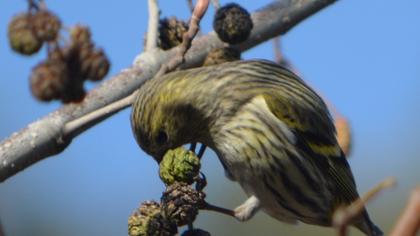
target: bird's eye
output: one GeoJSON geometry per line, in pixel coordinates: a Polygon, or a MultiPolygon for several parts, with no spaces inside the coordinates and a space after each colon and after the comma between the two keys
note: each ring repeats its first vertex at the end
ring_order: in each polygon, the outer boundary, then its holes
{"type": "Polygon", "coordinates": [[[161,145],[167,142],[168,138],[167,133],[165,131],[161,130],[161,132],[160,130],[156,138],[156,143],[160,145],[161,145]]]}

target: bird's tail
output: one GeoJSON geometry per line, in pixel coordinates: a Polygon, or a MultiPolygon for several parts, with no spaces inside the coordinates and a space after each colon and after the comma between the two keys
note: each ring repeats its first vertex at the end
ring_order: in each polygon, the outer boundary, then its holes
{"type": "Polygon", "coordinates": [[[355,228],[356,227],[367,235],[370,236],[383,236],[384,234],[381,229],[372,222],[369,217],[366,211],[367,210],[365,210],[362,218],[354,223],[355,228]]]}

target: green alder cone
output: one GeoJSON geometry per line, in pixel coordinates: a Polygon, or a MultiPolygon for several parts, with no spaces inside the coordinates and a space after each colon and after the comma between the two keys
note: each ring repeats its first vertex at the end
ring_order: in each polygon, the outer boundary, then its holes
{"type": "Polygon", "coordinates": [[[167,151],[160,164],[160,168],[159,175],[163,182],[167,185],[171,185],[176,181],[191,184],[194,182],[194,178],[198,175],[200,168],[201,167],[199,158],[195,154],[193,151],[189,151],[182,147],[167,151]]]}

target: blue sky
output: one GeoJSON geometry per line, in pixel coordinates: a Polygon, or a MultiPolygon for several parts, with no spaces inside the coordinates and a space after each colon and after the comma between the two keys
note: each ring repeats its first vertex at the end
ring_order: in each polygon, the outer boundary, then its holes
{"type": "MultiPolygon", "coordinates": [[[[343,114],[350,120],[352,126],[354,147],[350,163],[362,193],[387,176],[397,176],[398,187],[381,194],[369,207],[373,219],[386,230],[390,228],[405,202],[411,188],[420,183],[419,165],[420,101],[420,31],[418,27],[420,2],[414,0],[400,1],[378,1],[347,0],[338,2],[305,21],[293,29],[282,38],[282,46],[285,54],[306,81],[323,94],[343,114]]],[[[132,136],[129,120],[129,110],[125,110],[78,137],[62,154],[42,161],[0,184],[0,220],[8,235],[69,235],[125,235],[127,230],[127,218],[140,202],[149,199],[159,199],[163,186],[157,175],[157,165],[138,148],[132,136]]],[[[105,49],[112,62],[111,75],[130,65],[137,54],[142,51],[143,38],[147,23],[147,1],[47,1],[49,8],[58,14],[66,26],[82,23],[90,26],[96,43],[105,49]]],[[[45,52],[29,58],[16,55],[9,49],[7,39],[7,25],[12,16],[26,8],[26,1],[0,1],[0,140],[59,107],[59,103],[44,104],[33,99],[29,91],[28,78],[31,68],[45,56],[45,52]]],[[[197,225],[207,229],[215,235],[240,234],[253,235],[257,232],[266,235],[277,235],[285,232],[293,236],[311,229],[313,235],[332,231],[310,226],[287,226],[261,214],[249,223],[239,223],[220,215],[203,212],[198,219],[197,225]]],[[[224,178],[222,168],[213,154],[209,153],[203,162],[203,170],[209,179],[208,198],[211,202],[228,207],[233,207],[245,199],[239,187],[224,178]]],[[[177,16],[183,19],[189,19],[186,1],[159,0],[163,16],[177,16]]],[[[257,58],[274,59],[271,41],[242,54],[244,59],[257,58]]],[[[236,1],[251,11],[259,8],[269,1],[236,1]]],[[[214,12],[211,7],[202,24],[203,33],[211,30],[211,22],[214,12]]],[[[87,84],[91,89],[96,84],[87,84]]]]}

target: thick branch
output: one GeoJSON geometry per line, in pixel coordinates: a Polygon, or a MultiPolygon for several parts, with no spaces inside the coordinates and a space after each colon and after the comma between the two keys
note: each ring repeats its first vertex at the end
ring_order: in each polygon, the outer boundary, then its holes
{"type": "MultiPolygon", "coordinates": [[[[81,103],[65,105],[60,109],[33,123],[24,129],[4,140],[0,144],[0,181],[3,181],[34,163],[49,156],[57,154],[64,150],[74,137],[109,116],[98,117],[96,121],[82,127],[73,128],[74,132],[67,132],[63,135],[66,124],[83,116],[117,101],[130,95],[147,80],[153,77],[162,65],[167,63],[170,59],[176,55],[178,48],[168,51],[161,51],[156,49],[147,51],[138,56],[132,66],[122,71],[111,79],[104,82],[99,86],[91,91],[81,103]]],[[[287,1],[274,2],[263,9],[252,14],[254,28],[248,40],[237,46],[239,50],[244,51],[276,36],[284,33],[304,19],[330,4],[336,0],[291,0],[287,1]]],[[[209,51],[214,48],[223,46],[223,42],[218,39],[213,31],[207,35],[194,40],[190,49],[185,56],[185,61],[181,68],[189,68],[199,66],[209,51]]]]}

